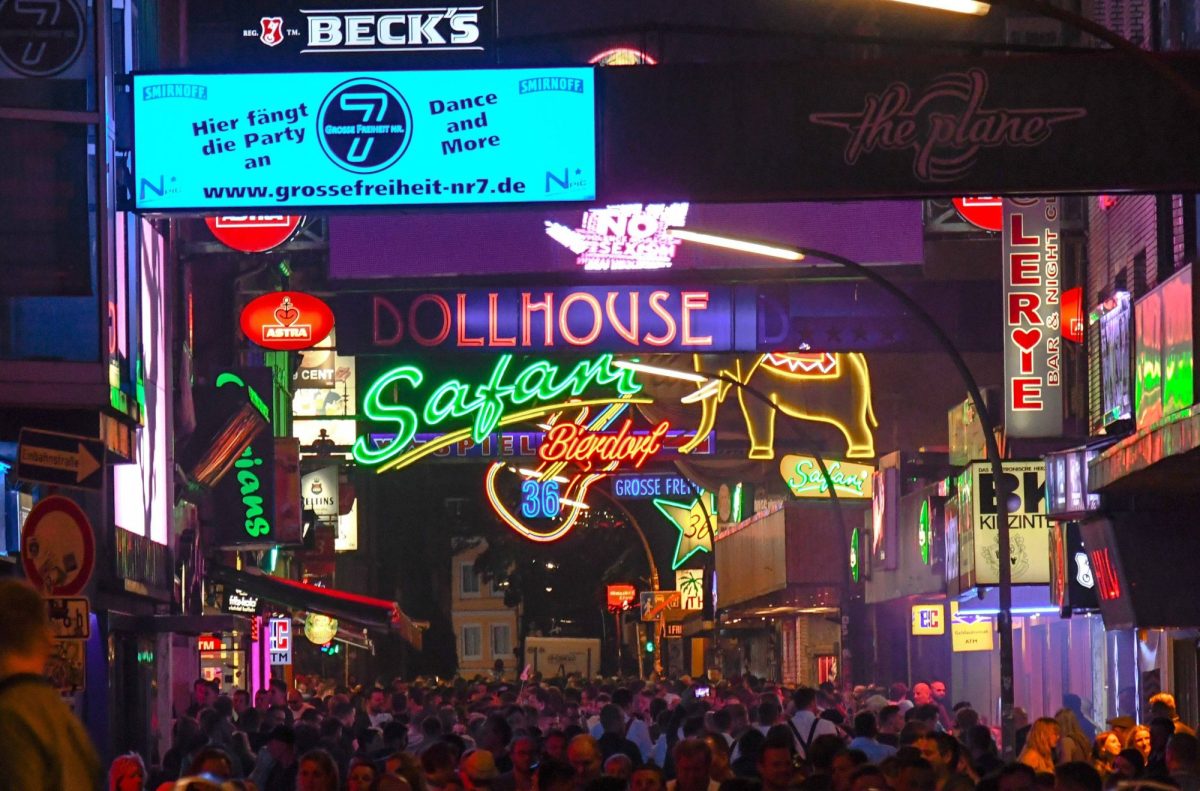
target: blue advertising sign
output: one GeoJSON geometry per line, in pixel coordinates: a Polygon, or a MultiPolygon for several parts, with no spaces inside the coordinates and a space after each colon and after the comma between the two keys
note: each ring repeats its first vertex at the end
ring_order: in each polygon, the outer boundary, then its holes
{"type": "Polygon", "coordinates": [[[338,327],[339,350],[346,354],[387,354],[426,347],[467,351],[547,351],[596,350],[660,352],[682,351],[705,352],[756,348],[755,291],[703,286],[645,285],[478,289],[455,291],[349,294],[332,300],[338,327]]]}
{"type": "Polygon", "coordinates": [[[640,500],[661,497],[680,497],[695,496],[702,490],[693,485],[691,481],[681,475],[655,473],[615,475],[611,480],[612,492],[615,497],[626,500],[640,500]]]}
{"type": "Polygon", "coordinates": [[[292,210],[337,207],[587,201],[596,195],[595,95],[591,68],[539,68],[495,70],[241,74],[149,74],[133,76],[135,207],[136,211],[256,209],[292,210]]]}

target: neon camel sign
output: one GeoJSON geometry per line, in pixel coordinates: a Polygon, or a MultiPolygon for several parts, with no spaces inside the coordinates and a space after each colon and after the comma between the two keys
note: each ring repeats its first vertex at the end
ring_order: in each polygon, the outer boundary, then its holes
{"type": "Polygon", "coordinates": [[[567,409],[623,403],[650,403],[647,399],[632,398],[642,389],[633,372],[613,367],[611,353],[580,361],[568,370],[546,360],[537,360],[512,372],[513,354],[500,355],[484,381],[472,385],[453,377],[440,383],[425,395],[419,410],[401,400],[393,402],[387,397],[397,386],[422,391],[426,375],[417,365],[403,364],[390,369],[373,382],[364,395],[363,412],[369,421],[394,425],[392,440],[376,448],[367,436],[358,437],[351,451],[359,464],[378,467],[378,472],[401,468],[467,438],[478,444],[499,427],[526,422],[567,409]],[[450,424],[438,440],[411,447],[418,432],[425,428],[441,429],[450,424]],[[599,390],[610,391],[599,398],[581,399],[587,392],[599,390]]]}

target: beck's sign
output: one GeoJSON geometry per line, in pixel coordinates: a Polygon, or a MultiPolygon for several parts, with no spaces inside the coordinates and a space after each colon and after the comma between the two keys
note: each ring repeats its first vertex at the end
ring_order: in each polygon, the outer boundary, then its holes
{"type": "Polygon", "coordinates": [[[1060,309],[1061,293],[1059,204],[1056,198],[1005,199],[1002,238],[1004,315],[1005,429],[1013,437],[1052,437],[1061,435],[1063,420],[1060,309]]]}
{"type": "Polygon", "coordinates": [[[595,98],[593,71],[588,68],[536,68],[532,69],[408,72],[135,75],[133,82],[135,209],[146,211],[319,207],[591,201],[596,187],[595,98]]]}

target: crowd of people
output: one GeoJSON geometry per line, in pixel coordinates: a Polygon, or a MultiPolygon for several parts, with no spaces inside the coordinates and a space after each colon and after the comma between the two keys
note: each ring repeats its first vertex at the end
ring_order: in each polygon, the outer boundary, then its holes
{"type": "Polygon", "coordinates": [[[1155,696],[1147,726],[1116,716],[1101,733],[1085,716],[1078,696],[1068,695],[1055,715],[1030,721],[1017,709],[1016,761],[1002,761],[995,732],[966,701],[949,706],[945,684],[938,681],[856,688],[843,696],[830,684],[792,689],[745,676],[715,684],[686,678],[660,682],[591,683],[581,679],[429,682],[400,680],[352,690],[316,679],[299,679],[293,688],[278,680],[251,699],[243,690],[222,696],[211,683],[197,679],[190,708],[175,721],[171,747],[150,772],[135,754],[118,758],[109,770],[111,791],[181,788],[248,788],[270,791],[659,791],[1098,791],[1135,784],[1200,791],[1196,733],[1179,721],[1171,695],[1155,696]]]}

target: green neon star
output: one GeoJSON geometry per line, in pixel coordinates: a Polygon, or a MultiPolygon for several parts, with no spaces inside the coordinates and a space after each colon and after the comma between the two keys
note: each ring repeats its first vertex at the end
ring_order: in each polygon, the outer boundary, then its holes
{"type": "Polygon", "coordinates": [[[675,551],[672,569],[678,569],[693,555],[698,551],[712,552],[712,541],[718,526],[716,511],[711,502],[711,495],[703,494],[688,505],[664,499],[654,499],[654,504],[660,511],[680,532],[675,551]]]}

